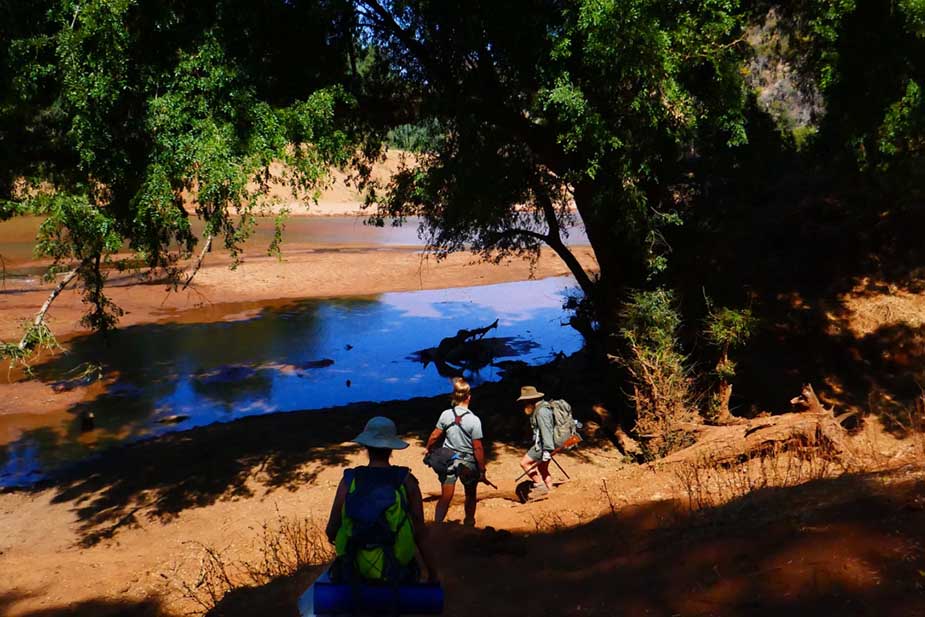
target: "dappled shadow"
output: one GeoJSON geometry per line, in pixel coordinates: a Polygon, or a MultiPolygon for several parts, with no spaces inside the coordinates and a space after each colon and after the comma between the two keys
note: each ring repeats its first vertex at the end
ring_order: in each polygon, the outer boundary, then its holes
{"type": "MultiPolygon", "coordinates": [[[[154,599],[135,600],[111,598],[107,597],[26,611],[17,611],[17,617],[172,617],[161,606],[160,602],[154,599]]],[[[0,614],[5,615],[9,613],[17,602],[23,599],[12,594],[0,594],[0,614]]]]}
{"type": "Polygon", "coordinates": [[[764,326],[741,354],[736,379],[737,394],[751,403],[748,407],[740,407],[736,413],[748,416],[764,410],[775,412],[789,409],[788,400],[799,392],[803,383],[813,383],[826,403],[835,405],[840,411],[856,411],[877,415],[888,429],[902,436],[912,427],[908,420],[925,383],[925,327],[901,322],[884,323],[871,332],[859,335],[853,333],[844,310],[807,308],[792,308],[787,320],[764,326]]]}
{"type": "Polygon", "coordinates": [[[243,419],[237,422],[206,427],[114,448],[97,459],[74,465],[52,480],[34,487],[54,486],[56,493],[54,503],[73,503],[83,546],[114,536],[120,528],[134,524],[138,515],[166,521],[188,508],[208,505],[219,499],[251,495],[253,490],[249,478],[255,473],[254,482],[268,488],[295,487],[313,480],[322,466],[344,465],[352,446],[340,445],[357,434],[357,422],[338,417],[346,412],[287,414],[243,419]]]}
{"type": "Polygon", "coordinates": [[[866,295],[888,297],[895,293],[920,293],[925,285],[925,251],[920,232],[925,226],[925,209],[914,204],[899,208],[870,198],[872,187],[863,187],[857,177],[835,185],[783,166],[760,191],[739,196],[735,206],[703,210],[694,217],[695,233],[679,232],[673,243],[678,285],[689,320],[686,332],[694,357],[708,367],[716,361],[715,350],[694,343],[702,326],[705,291],[717,306],[751,306],[761,322],[744,348],[731,353],[737,365],[732,404],[736,413],[747,416],[763,411],[775,413],[788,409],[788,402],[804,383],[813,383],[822,396],[842,409],[879,412],[878,400],[885,394],[909,408],[916,393],[915,378],[921,378],[925,364],[921,354],[912,353],[922,339],[921,320],[903,324],[903,315],[879,314],[876,332],[858,332],[858,315],[849,300],[866,295]]]}
{"type": "MultiPolygon", "coordinates": [[[[432,430],[440,411],[449,405],[445,396],[376,403],[361,403],[317,411],[267,414],[193,429],[112,448],[96,458],[69,467],[23,491],[54,490],[53,502],[73,504],[81,545],[90,545],[114,536],[123,528],[136,524],[141,516],[165,522],[188,508],[205,506],[221,499],[250,495],[256,490],[295,489],[314,480],[323,467],[346,465],[349,454],[359,447],[348,443],[372,416],[384,415],[395,420],[403,434],[423,442],[432,430]]],[[[510,381],[486,384],[473,390],[473,407],[485,423],[488,460],[493,460],[500,445],[528,448],[531,434],[527,420],[513,405],[522,383],[532,383],[551,395],[570,399],[576,410],[587,409],[599,398],[604,383],[591,371],[585,358],[577,356],[558,360],[546,368],[521,368],[510,381]]]]}
{"type": "MultiPolygon", "coordinates": [[[[725,505],[691,514],[679,501],[657,501],[602,514],[596,519],[570,528],[553,516],[538,520],[535,533],[516,533],[490,528],[474,529],[448,523],[429,535],[438,553],[446,599],[446,617],[475,615],[610,616],[801,616],[825,615],[903,617],[925,614],[922,573],[925,564],[925,485],[918,469],[909,478],[864,474],[817,481],[801,486],[757,491],[725,505]]],[[[261,587],[236,590],[210,615],[253,615],[257,606],[273,607],[274,614],[295,616],[295,601],[312,579],[303,572],[261,587]]]]}

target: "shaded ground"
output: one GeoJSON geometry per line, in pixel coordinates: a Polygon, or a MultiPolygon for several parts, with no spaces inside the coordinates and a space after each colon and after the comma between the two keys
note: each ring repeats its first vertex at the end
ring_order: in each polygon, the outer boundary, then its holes
{"type": "Polygon", "coordinates": [[[460,529],[442,539],[445,553],[454,555],[452,575],[446,586],[451,608],[446,615],[467,615],[480,610],[500,615],[836,615],[925,615],[922,573],[925,484],[919,471],[912,478],[884,488],[877,476],[856,476],[752,495],[689,519],[671,502],[653,502],[625,509],[573,528],[557,528],[554,522],[541,527],[538,534],[503,536],[483,532],[474,538],[460,529]],[[489,568],[502,576],[483,576],[489,568]]]}
{"type": "MultiPolygon", "coordinates": [[[[639,616],[789,615],[902,616],[925,615],[925,471],[919,468],[880,474],[853,475],[784,489],[766,489],[716,508],[691,514],[675,501],[654,501],[609,512],[585,523],[570,527],[554,516],[539,519],[534,533],[511,533],[492,529],[470,530],[453,524],[442,529],[436,539],[441,555],[452,555],[452,565],[444,581],[447,598],[447,617],[485,613],[493,615],[616,615],[639,616]]],[[[244,596],[261,599],[273,588],[273,606],[287,606],[303,587],[285,588],[277,585],[237,592],[209,615],[246,616],[244,596]]]]}
{"type": "MultiPolygon", "coordinates": [[[[82,545],[89,546],[115,535],[119,529],[136,523],[140,515],[166,522],[189,508],[204,507],[220,499],[253,497],[255,485],[268,492],[281,487],[293,490],[315,481],[321,469],[342,467],[358,448],[345,442],[360,432],[367,419],[378,414],[393,418],[404,432],[425,441],[439,412],[449,404],[444,396],[381,403],[361,403],[328,410],[299,413],[281,413],[245,418],[229,423],[208,426],[114,448],[101,457],[68,468],[49,481],[42,482],[24,492],[53,492],[52,503],[72,504],[82,545]]],[[[526,422],[512,407],[521,383],[531,382],[552,396],[567,396],[577,408],[587,410],[600,399],[602,383],[587,369],[586,360],[581,355],[542,368],[514,367],[510,381],[482,385],[475,393],[475,408],[491,430],[487,440],[489,461],[506,445],[526,443],[530,437],[526,422]]]]}
{"type": "MultiPolygon", "coordinates": [[[[456,524],[444,525],[434,536],[443,563],[448,617],[477,614],[502,615],[750,616],[821,615],[906,617],[925,614],[925,469],[908,467],[890,472],[851,475],[795,487],[762,491],[713,509],[691,514],[677,501],[660,499],[617,508],[614,512],[588,510],[578,524],[565,520],[580,506],[574,495],[589,487],[564,485],[542,508],[534,508],[534,526],[509,532],[492,528],[468,529],[456,524]]],[[[259,614],[295,617],[294,601],[319,571],[311,568],[257,588],[242,588],[230,594],[207,614],[213,617],[234,617],[259,614]]],[[[154,601],[140,602],[100,600],[18,614],[27,617],[110,615],[141,616],[174,615],[154,601]]],[[[11,604],[17,598],[8,595],[0,599],[11,604]]],[[[494,511],[482,518],[500,518],[494,511]]]]}
{"type": "Polygon", "coordinates": [[[750,176],[755,182],[725,205],[701,209],[691,221],[698,233],[681,232],[671,240],[677,284],[688,319],[683,330],[695,359],[709,366],[716,362],[715,351],[694,341],[707,294],[717,306],[751,307],[761,321],[745,349],[732,351],[737,365],[732,407],[741,415],[785,409],[789,398],[807,381],[816,384],[837,407],[875,413],[901,432],[892,420],[907,411],[925,383],[925,334],[922,317],[925,313],[925,247],[920,239],[925,220],[921,194],[892,195],[890,186],[870,187],[857,176],[830,178],[771,159],[755,161],[750,176]]]}

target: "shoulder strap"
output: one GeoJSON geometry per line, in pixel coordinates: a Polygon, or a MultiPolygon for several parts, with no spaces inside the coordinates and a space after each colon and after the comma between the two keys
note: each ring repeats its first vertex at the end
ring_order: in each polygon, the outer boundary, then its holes
{"type": "Polygon", "coordinates": [[[387,483],[391,485],[396,489],[402,485],[410,472],[410,468],[401,466],[390,466],[387,468],[379,468],[361,467],[345,470],[344,474],[346,479],[349,481],[355,480],[360,481],[364,481],[375,476],[382,483],[387,483]]]}
{"type": "Polygon", "coordinates": [[[456,410],[455,406],[452,410],[454,417],[454,425],[460,429],[471,441],[473,440],[471,434],[463,427],[461,423],[461,419],[466,415],[472,413],[468,410],[461,414],[456,414],[456,410]]]}

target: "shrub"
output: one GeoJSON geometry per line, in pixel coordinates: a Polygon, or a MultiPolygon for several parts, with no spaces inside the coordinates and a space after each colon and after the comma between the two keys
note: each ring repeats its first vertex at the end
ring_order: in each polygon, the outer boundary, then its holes
{"type": "Polygon", "coordinates": [[[621,334],[627,345],[627,353],[622,362],[629,374],[633,390],[631,397],[636,410],[636,430],[644,440],[649,456],[663,456],[687,443],[685,424],[698,421],[699,416],[693,403],[691,387],[692,382],[686,358],[679,349],[678,333],[681,323],[672,292],[663,289],[633,293],[621,313],[622,325],[621,334]]]}
{"type": "Polygon", "coordinates": [[[705,322],[705,337],[711,345],[718,349],[719,355],[714,370],[714,375],[717,380],[717,385],[709,398],[705,415],[708,420],[719,423],[727,422],[732,418],[729,406],[732,392],[732,380],[735,376],[736,363],[730,358],[730,350],[743,346],[751,336],[755,321],[750,309],[737,310],[724,307],[714,310],[711,306],[705,322]]]}

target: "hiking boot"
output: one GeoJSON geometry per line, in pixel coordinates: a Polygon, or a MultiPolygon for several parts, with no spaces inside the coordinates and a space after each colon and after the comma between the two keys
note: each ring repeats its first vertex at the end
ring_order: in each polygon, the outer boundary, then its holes
{"type": "Polygon", "coordinates": [[[470,527],[475,527],[475,519],[473,518],[465,518],[463,521],[463,526],[470,527]]]}

